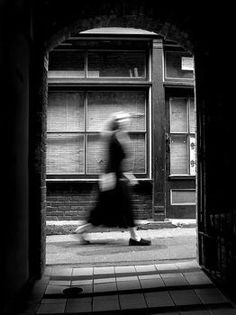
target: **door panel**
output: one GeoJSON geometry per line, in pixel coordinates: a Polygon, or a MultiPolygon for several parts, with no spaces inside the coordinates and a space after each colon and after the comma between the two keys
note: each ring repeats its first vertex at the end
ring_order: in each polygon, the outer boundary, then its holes
{"type": "Polygon", "coordinates": [[[194,107],[194,101],[192,96],[183,91],[181,95],[177,95],[173,94],[168,96],[166,101],[167,117],[167,132],[166,177],[166,218],[186,218],[191,219],[196,217],[196,186],[195,182],[196,168],[196,139],[195,135],[196,125],[196,113],[194,107]]]}

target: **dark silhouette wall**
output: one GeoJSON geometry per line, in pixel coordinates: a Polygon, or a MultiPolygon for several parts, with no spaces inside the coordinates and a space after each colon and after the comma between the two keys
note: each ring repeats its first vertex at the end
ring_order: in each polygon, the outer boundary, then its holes
{"type": "Polygon", "coordinates": [[[6,315],[18,295],[23,292],[32,279],[41,275],[44,269],[45,259],[45,219],[46,197],[45,170],[46,112],[47,98],[47,52],[73,32],[85,30],[93,27],[116,26],[124,26],[140,28],[160,33],[166,38],[174,39],[194,53],[196,73],[196,93],[198,117],[198,203],[199,238],[199,261],[213,276],[217,274],[226,286],[235,280],[235,274],[232,267],[235,262],[235,208],[233,183],[235,172],[234,164],[235,158],[234,148],[235,110],[230,78],[233,62],[231,55],[232,34],[233,30],[229,7],[216,2],[210,9],[204,6],[192,7],[189,2],[186,6],[177,1],[174,6],[170,3],[146,0],[126,1],[60,1],[45,0],[37,1],[15,0],[17,1],[0,1],[0,38],[1,96],[2,165],[3,183],[2,194],[5,204],[2,213],[2,221],[5,228],[3,250],[2,255],[4,263],[4,306],[6,315]],[[227,260],[222,261],[220,253],[229,252],[227,260]],[[221,218],[221,233],[219,239],[218,218],[221,218]]]}

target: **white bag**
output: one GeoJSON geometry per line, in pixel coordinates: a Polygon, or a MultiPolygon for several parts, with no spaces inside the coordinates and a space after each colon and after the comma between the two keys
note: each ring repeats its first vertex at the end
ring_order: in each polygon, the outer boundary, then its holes
{"type": "Polygon", "coordinates": [[[99,187],[101,191],[106,191],[114,189],[116,185],[116,174],[113,172],[109,172],[111,173],[105,173],[101,175],[100,174],[99,181],[99,187]]]}

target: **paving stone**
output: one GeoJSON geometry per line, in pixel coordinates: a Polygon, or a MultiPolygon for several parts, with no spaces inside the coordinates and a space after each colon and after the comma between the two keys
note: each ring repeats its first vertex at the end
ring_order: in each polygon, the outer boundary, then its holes
{"type": "Polygon", "coordinates": [[[189,261],[176,263],[176,265],[180,271],[183,270],[189,269],[193,269],[200,270],[200,267],[196,260],[191,260],[193,261],[189,261]]]}
{"type": "Polygon", "coordinates": [[[50,280],[48,284],[48,285],[53,286],[51,285],[60,286],[69,286],[71,282],[71,280],[50,280]]]}
{"type": "Polygon", "coordinates": [[[130,290],[141,289],[141,286],[138,280],[137,281],[133,280],[134,281],[121,281],[117,282],[117,288],[119,291],[126,290],[130,290]]]}
{"type": "Polygon", "coordinates": [[[185,277],[189,284],[194,285],[202,285],[211,284],[213,285],[212,281],[210,280],[204,272],[200,271],[195,271],[197,272],[183,273],[185,277]]]}
{"type": "Polygon", "coordinates": [[[134,266],[116,266],[115,268],[115,272],[116,274],[123,273],[136,273],[136,270],[134,266]]]}
{"type": "Polygon", "coordinates": [[[95,293],[100,292],[108,292],[117,291],[117,287],[115,282],[110,282],[112,283],[104,283],[94,284],[94,291],[95,293]]]}
{"type": "Polygon", "coordinates": [[[66,303],[45,303],[45,304],[41,304],[38,309],[37,314],[53,314],[64,313],[66,303]]]}
{"type": "Polygon", "coordinates": [[[194,290],[171,290],[169,292],[175,304],[179,306],[182,305],[196,305],[201,304],[201,301],[195,293],[194,290]]]}
{"type": "Polygon", "coordinates": [[[140,279],[141,286],[143,289],[146,288],[156,288],[165,287],[165,285],[162,279],[160,278],[156,278],[152,279],[140,279]]]}
{"type": "Polygon", "coordinates": [[[148,274],[146,275],[138,275],[138,278],[141,279],[147,279],[145,280],[150,279],[161,279],[159,274],[148,274]]]}
{"type": "Polygon", "coordinates": [[[156,272],[157,270],[155,266],[156,265],[139,265],[135,266],[136,271],[139,272],[148,272],[152,271],[151,272],[155,271],[156,272]]]}
{"type": "Polygon", "coordinates": [[[59,268],[52,269],[51,276],[58,276],[63,277],[61,276],[66,276],[70,277],[72,274],[72,268],[68,268],[63,267],[59,268]]]}
{"type": "Polygon", "coordinates": [[[82,289],[82,293],[80,294],[85,294],[92,293],[93,291],[93,285],[78,285],[80,286],[74,285],[76,286],[71,286],[71,288],[76,287],[78,287],[82,289]]]}
{"type": "Polygon", "coordinates": [[[92,276],[93,274],[93,267],[89,267],[87,268],[73,268],[72,272],[72,276],[92,276]]]}
{"type": "Polygon", "coordinates": [[[105,278],[100,278],[92,280],[94,281],[94,284],[105,283],[107,283],[116,282],[116,278],[112,277],[109,277],[105,278]]]}
{"type": "Polygon", "coordinates": [[[123,310],[128,309],[132,309],[147,308],[147,307],[143,294],[139,293],[135,294],[120,294],[119,297],[121,308],[123,310]]]}
{"type": "Polygon", "coordinates": [[[228,301],[224,295],[216,288],[208,288],[206,289],[196,289],[195,291],[199,298],[201,299],[202,303],[207,304],[213,304],[224,303],[228,302],[228,301]]]}
{"type": "Polygon", "coordinates": [[[88,285],[92,285],[93,283],[93,279],[87,279],[83,280],[72,280],[71,283],[72,286],[88,285]]]}
{"type": "Polygon", "coordinates": [[[165,307],[174,306],[174,303],[169,293],[167,292],[146,292],[148,293],[144,293],[144,294],[148,307],[165,307]]]}
{"type": "Polygon", "coordinates": [[[69,287],[67,286],[62,286],[52,285],[48,285],[46,290],[45,294],[63,294],[63,290],[69,287]]]}
{"type": "Polygon", "coordinates": [[[99,275],[110,274],[114,274],[115,272],[115,268],[111,266],[106,266],[108,267],[94,267],[94,275],[99,275]]]}
{"type": "Polygon", "coordinates": [[[166,286],[178,286],[189,285],[189,284],[185,278],[184,278],[183,274],[179,273],[175,273],[169,274],[170,273],[166,274],[161,274],[161,277],[164,282],[166,286]]]}
{"type": "Polygon", "coordinates": [[[130,281],[138,281],[138,276],[128,276],[124,277],[116,277],[116,280],[117,282],[122,281],[127,281],[125,282],[130,281]]]}
{"type": "Polygon", "coordinates": [[[178,266],[177,268],[176,264],[155,264],[156,267],[159,272],[167,271],[170,272],[174,271],[178,271],[178,266]]]}
{"type": "Polygon", "coordinates": [[[86,312],[92,312],[92,297],[80,297],[82,298],[78,298],[68,299],[65,309],[65,313],[77,313],[75,314],[86,312]]]}
{"type": "Polygon", "coordinates": [[[110,311],[116,310],[120,310],[118,295],[114,295],[110,296],[97,296],[93,298],[93,312],[110,311]]]}

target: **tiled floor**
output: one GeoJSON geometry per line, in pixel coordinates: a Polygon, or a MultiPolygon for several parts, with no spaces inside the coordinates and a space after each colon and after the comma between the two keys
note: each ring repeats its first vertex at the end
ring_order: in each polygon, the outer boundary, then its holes
{"type": "Polygon", "coordinates": [[[35,286],[32,292],[32,295],[28,302],[27,307],[21,314],[104,314],[153,314],[204,315],[221,315],[236,314],[236,308],[214,285],[211,281],[200,268],[195,261],[170,264],[138,265],[122,266],[95,267],[83,268],[53,267],[47,268],[45,275],[35,286]],[[67,295],[62,291],[67,288],[81,288],[83,291],[72,296],[67,295]]]}

